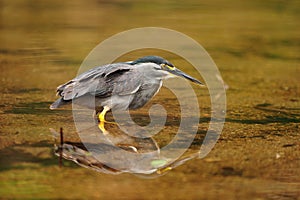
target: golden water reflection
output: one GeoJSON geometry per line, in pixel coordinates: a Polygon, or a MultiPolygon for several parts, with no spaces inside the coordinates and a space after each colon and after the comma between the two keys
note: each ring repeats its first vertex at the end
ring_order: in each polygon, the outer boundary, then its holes
{"type": "MultiPolygon", "coordinates": [[[[110,123],[105,125],[105,129],[100,129],[98,125],[83,130],[80,134],[93,136],[97,135],[98,140],[90,143],[86,143],[70,141],[61,141],[61,143],[55,145],[55,154],[63,158],[74,162],[83,167],[107,174],[114,174],[129,173],[149,176],[154,177],[162,175],[192,159],[196,158],[200,155],[197,149],[201,149],[199,145],[193,145],[193,148],[188,149],[184,154],[180,156],[175,160],[172,156],[168,157],[164,156],[167,154],[161,154],[161,150],[162,146],[160,146],[157,138],[151,137],[137,137],[131,136],[125,133],[115,124],[110,123]]],[[[53,129],[50,129],[54,137],[58,140],[60,134],[53,129]]]]}

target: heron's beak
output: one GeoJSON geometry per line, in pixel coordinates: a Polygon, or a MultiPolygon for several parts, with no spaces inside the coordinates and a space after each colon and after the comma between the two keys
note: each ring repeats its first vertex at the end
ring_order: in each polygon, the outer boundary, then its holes
{"type": "Polygon", "coordinates": [[[195,78],[192,77],[186,74],[180,70],[176,68],[173,69],[168,71],[171,73],[177,76],[183,77],[184,78],[192,82],[196,83],[200,85],[204,85],[204,84],[195,78]]]}

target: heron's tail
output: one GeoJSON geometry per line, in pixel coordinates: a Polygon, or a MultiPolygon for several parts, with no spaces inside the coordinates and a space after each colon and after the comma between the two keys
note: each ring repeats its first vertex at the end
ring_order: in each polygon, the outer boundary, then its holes
{"type": "Polygon", "coordinates": [[[52,110],[57,108],[61,106],[66,104],[68,102],[62,99],[64,98],[60,98],[58,99],[54,102],[54,103],[50,105],[50,109],[52,110]]]}

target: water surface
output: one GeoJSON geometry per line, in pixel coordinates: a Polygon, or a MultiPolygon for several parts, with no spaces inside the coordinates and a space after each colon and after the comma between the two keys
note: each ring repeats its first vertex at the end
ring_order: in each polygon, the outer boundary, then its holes
{"type": "MultiPolygon", "coordinates": [[[[299,198],[300,179],[299,152],[299,122],[300,118],[299,93],[299,7],[299,1],[227,1],[219,0],[207,2],[191,1],[178,2],[164,1],[145,2],[141,1],[80,1],[72,2],[52,1],[19,0],[15,1],[1,1],[0,40],[1,93],[0,98],[0,194],[3,199],[14,198],[75,198],[80,199],[103,198],[143,198],[147,199],[172,197],[180,199],[255,198],[294,199],[299,198]],[[132,28],[154,26],[170,28],[187,34],[204,46],[218,65],[223,78],[228,85],[226,123],[220,139],[211,153],[205,159],[194,159],[156,179],[144,180],[127,173],[115,176],[101,173],[80,167],[70,161],[64,161],[64,167],[59,168],[58,159],[54,154],[54,140],[49,128],[59,131],[60,126],[64,128],[66,140],[75,141],[78,137],[75,130],[70,107],[63,110],[51,111],[47,108],[55,99],[55,88],[75,76],[82,61],[97,44],[113,34],[132,28]]],[[[162,104],[170,109],[168,125],[159,141],[162,146],[172,137],[172,128],[178,127],[178,112],[176,100],[164,88],[151,102],[162,104]]],[[[201,144],[201,139],[205,134],[210,115],[210,103],[208,93],[204,88],[197,92],[201,113],[198,134],[191,148],[197,149],[201,144]]],[[[173,62],[184,71],[196,76],[186,62],[168,52],[154,51],[173,62]]],[[[147,123],[147,107],[132,114],[137,123],[147,123]]],[[[152,49],[129,53],[118,60],[130,60],[140,55],[153,53],[152,49]]]]}

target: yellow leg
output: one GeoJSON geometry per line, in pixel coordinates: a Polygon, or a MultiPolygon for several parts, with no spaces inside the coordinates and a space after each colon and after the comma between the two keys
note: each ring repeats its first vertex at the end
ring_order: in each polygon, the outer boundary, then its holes
{"type": "Polygon", "coordinates": [[[110,110],[110,108],[106,106],[105,105],[102,111],[99,115],[98,117],[100,122],[106,122],[105,117],[106,112],[110,110]]]}
{"type": "MultiPolygon", "coordinates": [[[[100,128],[101,122],[103,122],[113,124],[117,125],[116,124],[118,123],[106,121],[105,118],[105,114],[111,109],[107,106],[104,106],[102,111],[98,116],[98,118],[100,122],[99,126],[100,128]]],[[[104,128],[104,125],[103,126],[104,128]]]]}
{"type": "Polygon", "coordinates": [[[109,132],[105,129],[104,123],[102,120],[98,125],[99,129],[101,130],[104,135],[108,135],[109,132]]]}

